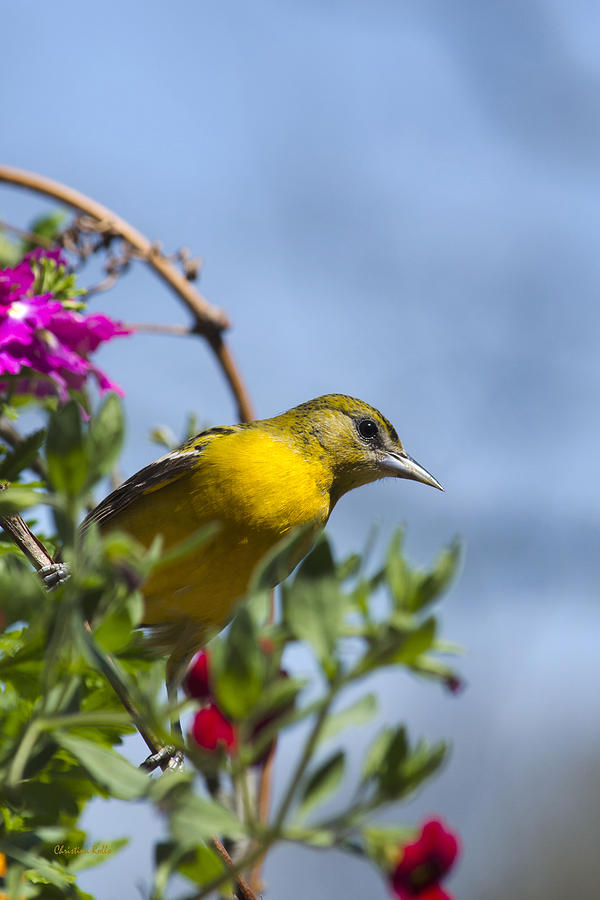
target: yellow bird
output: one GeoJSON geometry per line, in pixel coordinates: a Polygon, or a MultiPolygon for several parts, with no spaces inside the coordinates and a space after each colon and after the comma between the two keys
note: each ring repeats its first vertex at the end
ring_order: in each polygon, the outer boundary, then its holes
{"type": "Polygon", "coordinates": [[[314,534],[325,525],[338,499],[349,490],[384,477],[412,479],[442,489],[436,479],[406,453],[392,425],[379,411],[359,400],[344,395],[330,394],[311,400],[273,418],[243,424],[207,429],[131,477],[97,506],[82,525],[96,522],[101,529],[121,529],[147,547],[161,533],[167,550],[207,523],[218,522],[219,530],[195,551],[152,574],[142,588],[145,600],[144,625],[153,628],[155,645],[170,656],[167,668],[167,683],[178,684],[191,658],[209,634],[227,624],[247,590],[253,572],[265,554],[293,528],[314,525],[314,534]]]}

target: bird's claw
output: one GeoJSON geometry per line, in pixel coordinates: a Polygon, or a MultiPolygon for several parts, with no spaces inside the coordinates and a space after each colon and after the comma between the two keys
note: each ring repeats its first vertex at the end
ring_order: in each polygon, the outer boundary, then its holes
{"type": "Polygon", "coordinates": [[[145,771],[150,772],[159,767],[164,770],[169,769],[173,771],[182,771],[184,764],[184,758],[183,753],[172,745],[165,745],[159,749],[156,753],[150,755],[139,767],[145,771]]]}
{"type": "Polygon", "coordinates": [[[67,565],[64,563],[53,563],[53,564],[41,567],[38,572],[46,588],[50,590],[59,585],[67,581],[70,575],[67,565]]]}

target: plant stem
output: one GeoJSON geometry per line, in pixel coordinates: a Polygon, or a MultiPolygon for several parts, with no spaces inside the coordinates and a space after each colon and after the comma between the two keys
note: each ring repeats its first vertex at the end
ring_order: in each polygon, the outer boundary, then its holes
{"type": "Polygon", "coordinates": [[[39,719],[33,719],[29,723],[21,741],[11,764],[8,776],[8,785],[13,786],[17,784],[21,778],[28,759],[34,746],[39,734],[43,729],[43,721],[39,719]]]}
{"type": "MultiPolygon", "coordinates": [[[[253,890],[247,882],[238,874],[236,878],[236,893],[239,900],[257,900],[253,890]]],[[[222,843],[219,838],[215,836],[212,840],[213,847],[230,871],[234,868],[233,860],[222,843]]]]}
{"type": "Polygon", "coordinates": [[[320,733],[333,701],[342,683],[338,681],[331,685],[318,713],[313,726],[304,746],[300,760],[291,779],[286,792],[280,804],[273,828],[275,834],[279,832],[291,805],[297,788],[311,758],[319,738],[320,733]]]}

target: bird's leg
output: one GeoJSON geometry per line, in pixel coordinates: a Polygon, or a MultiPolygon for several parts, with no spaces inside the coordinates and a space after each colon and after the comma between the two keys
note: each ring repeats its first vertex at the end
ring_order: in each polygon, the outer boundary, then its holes
{"type": "Polygon", "coordinates": [[[68,580],[70,574],[67,565],[59,562],[44,566],[38,569],[38,573],[43,581],[46,588],[50,590],[68,580]]]}
{"type": "MultiPolygon", "coordinates": [[[[139,767],[150,773],[160,766],[164,772],[167,769],[178,771],[182,769],[184,764],[184,754],[174,746],[167,744],[148,757],[139,767]]],[[[169,705],[176,705],[178,688],[191,657],[187,653],[184,660],[174,659],[172,654],[167,663],[167,673],[166,682],[169,705]]],[[[174,736],[182,742],[183,736],[180,720],[177,718],[172,725],[174,736]]]]}
{"type": "MultiPolygon", "coordinates": [[[[176,771],[182,770],[184,765],[184,756],[181,750],[179,750],[173,745],[168,744],[161,747],[154,753],[150,755],[141,763],[140,767],[145,771],[151,772],[160,766],[163,771],[170,769],[176,771]]],[[[167,691],[168,699],[170,704],[175,703],[177,699],[177,686],[168,681],[167,686],[167,691]]],[[[172,728],[175,736],[182,739],[182,731],[179,717],[173,724],[172,728]]]]}
{"type": "Polygon", "coordinates": [[[184,760],[183,753],[174,746],[168,744],[159,748],[157,752],[150,755],[140,764],[139,768],[150,773],[159,767],[164,771],[168,769],[179,771],[183,768],[184,760]]]}

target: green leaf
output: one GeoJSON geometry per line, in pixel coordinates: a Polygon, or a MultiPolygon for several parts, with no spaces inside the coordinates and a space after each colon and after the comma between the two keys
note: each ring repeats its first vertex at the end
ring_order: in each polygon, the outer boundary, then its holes
{"type": "Polygon", "coordinates": [[[69,734],[63,731],[59,730],[52,734],[56,741],[73,755],[84,767],[93,779],[113,796],[120,799],[129,800],[141,797],[147,792],[149,781],[146,775],[115,751],[100,746],[95,742],[69,734]]]}
{"type": "Polygon", "coordinates": [[[345,753],[340,750],[328,757],[309,777],[302,792],[300,806],[296,817],[303,820],[310,811],[320,804],[328,797],[336,791],[342,781],[345,769],[345,753]]]}
{"type": "MultiPolygon", "coordinates": [[[[76,817],[78,810],[76,800],[63,790],[61,786],[32,779],[23,783],[20,787],[20,800],[23,806],[27,810],[29,818],[34,818],[38,824],[46,823],[50,825],[55,823],[61,816],[76,817]]],[[[29,766],[26,771],[27,776],[31,778],[32,770],[29,766]]],[[[55,743],[51,741],[55,753],[57,748],[55,743]]]]}
{"type": "Polygon", "coordinates": [[[281,836],[283,840],[321,848],[334,846],[339,840],[339,836],[335,830],[331,830],[302,826],[291,826],[283,828],[281,836]]]}
{"type": "Polygon", "coordinates": [[[202,544],[207,543],[212,537],[218,533],[222,526],[217,522],[211,522],[199,528],[191,534],[167,550],[160,549],[155,555],[154,550],[154,545],[161,537],[155,538],[149,552],[150,557],[156,556],[156,561],[153,560],[152,569],[157,570],[164,568],[169,567],[174,563],[196,551],[202,544]]]}
{"type": "Polygon", "coordinates": [[[398,529],[392,537],[386,555],[385,576],[396,607],[406,607],[410,596],[412,581],[411,573],[406,564],[403,554],[404,529],[398,529]]]}
{"type": "Polygon", "coordinates": [[[336,570],[338,581],[344,581],[359,574],[362,564],[362,559],[361,554],[355,553],[350,555],[341,562],[336,565],[336,570]]]}
{"type": "Polygon", "coordinates": [[[375,798],[380,802],[387,802],[402,797],[414,790],[441,765],[447,749],[443,743],[430,745],[421,740],[412,751],[409,746],[405,727],[387,728],[377,737],[367,754],[363,768],[362,785],[372,784],[375,789],[375,798]]]}
{"type": "Polygon", "coordinates": [[[411,664],[412,670],[418,674],[433,678],[446,682],[450,680],[455,680],[460,681],[460,677],[453,668],[429,655],[425,654],[420,657],[411,664]]]}
{"type": "Polygon", "coordinates": [[[443,763],[447,753],[447,746],[443,741],[431,745],[424,741],[419,741],[405,764],[403,774],[408,786],[408,790],[413,790],[434,773],[443,763]]]}
{"type": "Polygon", "coordinates": [[[338,668],[334,653],[339,638],[344,615],[350,601],[342,592],[335,575],[335,570],[329,546],[325,540],[321,540],[317,546],[300,566],[292,584],[285,584],[282,589],[283,621],[297,640],[309,642],[313,647],[328,677],[332,678],[338,668]]]}
{"type": "Polygon", "coordinates": [[[264,688],[267,667],[265,656],[257,640],[255,624],[247,609],[241,607],[233,621],[224,641],[216,642],[213,646],[213,658],[215,691],[218,704],[227,715],[235,719],[242,719],[249,715],[260,698],[264,688]]]}
{"type": "Polygon", "coordinates": [[[299,567],[296,580],[311,580],[334,576],[336,569],[332,553],[330,544],[326,536],[322,534],[312,550],[299,567]]]}
{"type": "Polygon", "coordinates": [[[13,515],[25,509],[41,504],[50,502],[47,494],[42,494],[30,487],[23,485],[4,487],[0,486],[0,516],[8,516],[13,515]]]}
{"type": "Polygon", "coordinates": [[[370,646],[363,658],[357,665],[356,674],[362,674],[382,666],[396,664],[412,665],[425,651],[431,648],[435,639],[436,629],[436,620],[431,617],[419,625],[398,627],[393,624],[385,624],[370,636],[370,646]]]}
{"type": "Polygon", "coordinates": [[[115,610],[105,617],[94,631],[94,637],[99,646],[105,651],[109,653],[115,653],[121,650],[130,643],[133,624],[127,605],[123,604],[115,610]]]}
{"type": "Polygon", "coordinates": [[[93,844],[87,848],[87,852],[79,854],[69,862],[69,871],[74,873],[91,868],[104,862],[129,843],[129,838],[112,839],[105,841],[95,840],[93,844]]]}
{"type": "Polygon", "coordinates": [[[275,545],[273,549],[264,556],[261,562],[254,572],[249,587],[249,594],[266,590],[271,588],[278,584],[286,578],[311,548],[319,531],[313,524],[294,529],[275,545]]]}
{"type": "Polygon", "coordinates": [[[54,488],[72,498],[80,494],[84,487],[87,475],[87,464],[80,411],[75,401],[71,401],[54,413],[50,420],[46,445],[49,478],[54,488]]]}
{"type": "Polygon", "coordinates": [[[410,664],[419,656],[431,647],[435,639],[436,629],[436,618],[430,617],[415,629],[406,633],[399,647],[388,660],[388,662],[410,664]]]}
{"type": "Polygon", "coordinates": [[[417,611],[437,600],[446,589],[454,576],[460,560],[461,547],[460,542],[456,541],[438,555],[433,571],[429,573],[417,573],[416,582],[410,600],[410,609],[417,611]]]}
{"type": "Polygon", "coordinates": [[[87,471],[86,487],[90,487],[100,478],[109,472],[120,453],[124,434],[124,424],[122,408],[118,396],[114,393],[109,393],[96,415],[91,421],[86,441],[88,473],[87,471]]]}
{"type": "Polygon", "coordinates": [[[383,783],[390,777],[388,769],[392,771],[392,779],[394,770],[400,766],[406,757],[409,749],[405,726],[400,726],[396,728],[387,728],[375,738],[366,756],[363,766],[363,783],[373,779],[383,783]]]}
{"type": "Polygon", "coordinates": [[[377,699],[374,694],[369,693],[356,701],[345,709],[337,713],[330,714],[327,718],[321,731],[319,742],[328,740],[346,728],[361,725],[368,721],[374,716],[377,711],[377,699]]]}
{"type": "Polygon", "coordinates": [[[237,838],[246,836],[246,829],[236,816],[230,810],[213,800],[195,795],[189,792],[179,797],[170,815],[170,832],[175,841],[186,849],[195,847],[204,840],[218,834],[231,838],[237,838]]]}
{"type": "Polygon", "coordinates": [[[160,778],[152,780],[149,792],[149,799],[164,813],[169,817],[171,835],[184,851],[193,848],[206,839],[218,834],[233,838],[242,837],[247,834],[247,829],[233,812],[215,800],[193,794],[193,773],[166,771],[160,778]]]}
{"type": "MultiPolygon", "coordinates": [[[[29,230],[33,233],[49,241],[53,241],[66,217],[65,213],[61,212],[53,212],[55,213],[46,214],[38,217],[33,221],[29,230]]],[[[37,243],[28,243],[26,247],[25,252],[35,249],[39,246],[37,243]]]]}
{"type": "Polygon", "coordinates": [[[46,433],[45,429],[41,429],[29,435],[17,443],[13,450],[7,453],[0,464],[0,480],[12,481],[16,479],[20,472],[28,467],[36,457],[39,449],[43,443],[46,433]]]}
{"type": "Polygon", "coordinates": [[[0,852],[4,853],[6,857],[17,862],[26,869],[34,870],[42,878],[45,883],[51,884],[59,888],[64,889],[74,882],[74,877],[66,872],[63,868],[53,864],[33,851],[28,850],[2,839],[0,843],[0,852]]]}
{"type": "Polygon", "coordinates": [[[16,266],[23,256],[23,250],[22,245],[9,240],[0,230],[0,267],[12,267],[16,266]]]}
{"type": "Polygon", "coordinates": [[[177,867],[179,873],[194,882],[197,886],[202,887],[221,875],[225,867],[223,862],[214,851],[205,844],[199,843],[191,853],[186,854],[177,867]]]}
{"type": "Polygon", "coordinates": [[[399,848],[414,839],[415,830],[404,826],[375,824],[363,826],[362,830],[363,840],[367,856],[374,862],[376,866],[384,871],[392,871],[398,860],[399,848]]]}

